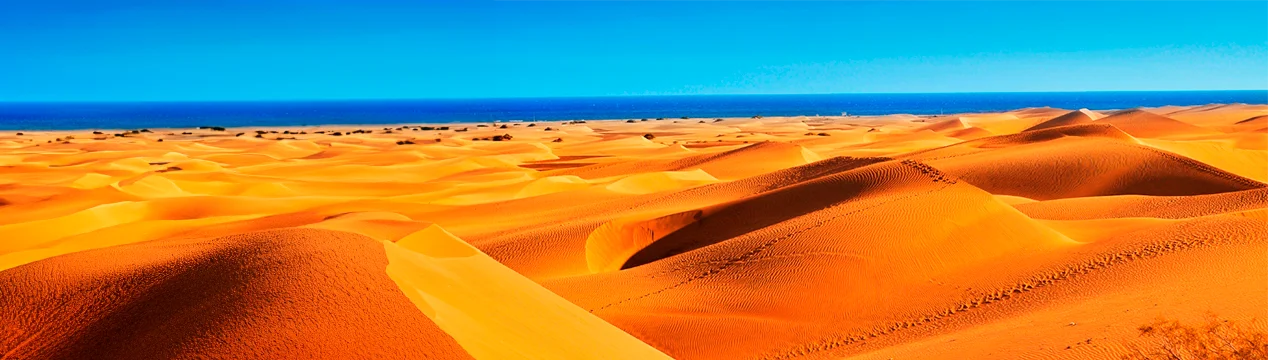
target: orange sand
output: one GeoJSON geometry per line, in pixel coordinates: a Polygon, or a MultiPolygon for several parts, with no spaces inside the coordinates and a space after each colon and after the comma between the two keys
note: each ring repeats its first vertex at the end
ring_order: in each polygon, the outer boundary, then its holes
{"type": "Polygon", "coordinates": [[[1215,315],[1268,328],[1268,131],[1268,107],[1236,104],[1113,111],[1026,109],[1003,113],[934,116],[788,117],[447,125],[448,131],[399,125],[200,130],[25,132],[0,134],[0,358],[426,358],[529,359],[1112,358],[1124,353],[1138,326],[1161,316],[1184,321],[1215,315]]]}

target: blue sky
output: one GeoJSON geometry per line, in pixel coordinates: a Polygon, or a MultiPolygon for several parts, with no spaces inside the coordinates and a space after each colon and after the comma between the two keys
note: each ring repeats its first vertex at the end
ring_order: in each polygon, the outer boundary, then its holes
{"type": "Polygon", "coordinates": [[[447,98],[703,94],[1261,89],[1268,88],[1268,2],[923,2],[768,2],[460,1],[112,1],[0,1],[0,101],[121,101],[447,98]]]}

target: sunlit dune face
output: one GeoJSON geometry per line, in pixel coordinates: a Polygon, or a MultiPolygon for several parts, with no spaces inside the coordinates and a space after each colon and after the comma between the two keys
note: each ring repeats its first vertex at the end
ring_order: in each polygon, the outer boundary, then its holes
{"type": "Polygon", "coordinates": [[[1264,332],[1263,299],[1268,298],[1268,120],[1268,108],[1243,104],[1111,111],[1044,109],[938,116],[794,117],[519,123],[438,127],[390,126],[223,129],[154,129],[148,132],[32,132],[0,134],[0,353],[2,358],[398,358],[477,359],[1116,358],[1134,348],[1139,326],[1163,317],[1191,323],[1211,314],[1264,332]]]}

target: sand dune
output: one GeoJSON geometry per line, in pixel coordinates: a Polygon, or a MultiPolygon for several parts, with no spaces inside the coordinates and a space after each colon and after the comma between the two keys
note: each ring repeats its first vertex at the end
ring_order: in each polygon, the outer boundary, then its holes
{"type": "Polygon", "coordinates": [[[206,356],[224,358],[262,357],[279,358],[346,357],[369,358],[469,358],[456,342],[412,306],[383,271],[388,261],[376,242],[339,233],[297,230],[279,230],[213,239],[151,242],[72,254],[4,271],[0,276],[6,295],[0,301],[6,327],[19,335],[3,338],[7,355],[19,358],[177,358],[206,356]]]}
{"type": "Polygon", "coordinates": [[[0,358],[280,358],[678,359],[1118,358],[1136,338],[1137,327],[1160,317],[1194,321],[1209,313],[1265,331],[1262,300],[1268,297],[1268,184],[1268,106],[1212,104],[1118,111],[1039,108],[980,114],[744,118],[472,124],[295,127],[227,129],[154,129],[150,132],[34,131],[0,136],[0,358]]]}
{"type": "Polygon", "coordinates": [[[1265,187],[1264,183],[1242,177],[1185,157],[1138,144],[1112,126],[1087,124],[1052,128],[1012,135],[980,139],[930,151],[919,152],[903,157],[926,162],[995,194],[1018,196],[1038,200],[1062,198],[1137,194],[1174,196],[1206,194],[1236,191],[1265,187]]]}
{"type": "Polygon", "coordinates": [[[1139,109],[1134,109],[1115,113],[1097,120],[1100,123],[1112,124],[1129,134],[1138,137],[1153,138],[1180,135],[1210,134],[1213,130],[1206,129],[1139,109]]]}
{"type": "Polygon", "coordinates": [[[1028,128],[1024,131],[1033,131],[1046,129],[1056,127],[1071,125],[1076,125],[1090,123],[1104,117],[1104,115],[1085,109],[1070,112],[1043,122],[1028,128]]]}

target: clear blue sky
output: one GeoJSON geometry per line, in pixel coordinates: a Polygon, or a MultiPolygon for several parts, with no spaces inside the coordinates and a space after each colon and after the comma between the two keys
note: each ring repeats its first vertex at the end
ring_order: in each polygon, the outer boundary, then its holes
{"type": "Polygon", "coordinates": [[[343,1],[118,1],[0,0],[0,101],[112,101],[522,97],[687,94],[1268,89],[1268,2],[981,2],[767,2],[343,1]]]}

